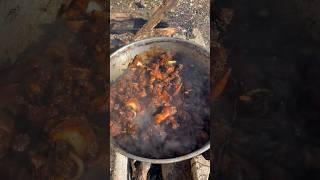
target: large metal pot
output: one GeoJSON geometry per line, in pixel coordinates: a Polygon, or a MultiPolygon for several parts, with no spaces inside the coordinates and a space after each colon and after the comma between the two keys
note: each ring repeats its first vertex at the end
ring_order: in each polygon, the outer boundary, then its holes
{"type": "MultiPolygon", "coordinates": [[[[149,51],[153,51],[159,49],[172,52],[174,54],[178,54],[182,58],[191,60],[194,63],[200,66],[202,71],[208,72],[208,77],[210,70],[210,54],[208,50],[201,46],[190,41],[175,38],[161,37],[159,38],[152,38],[139,41],[132,43],[121,48],[112,54],[110,58],[110,82],[114,81],[118,77],[122,74],[125,69],[127,69],[128,65],[135,55],[143,54],[149,51]]],[[[210,148],[210,143],[209,141],[202,147],[188,154],[182,156],[166,159],[153,159],[142,157],[137,156],[128,152],[127,152],[116,144],[111,137],[110,141],[111,145],[114,149],[122,154],[127,157],[133,159],[140,161],[148,162],[158,164],[172,163],[181,161],[189,159],[202,153],[206,151],[210,148]]],[[[208,79],[208,89],[209,87],[209,76],[208,79]]]]}

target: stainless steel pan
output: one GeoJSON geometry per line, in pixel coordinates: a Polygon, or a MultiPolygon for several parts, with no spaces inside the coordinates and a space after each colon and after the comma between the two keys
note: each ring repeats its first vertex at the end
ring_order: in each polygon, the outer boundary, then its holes
{"type": "MultiPolygon", "coordinates": [[[[111,83],[115,80],[127,69],[128,65],[131,61],[135,55],[140,55],[152,51],[164,50],[172,53],[180,57],[176,60],[182,59],[187,60],[195,64],[202,69],[200,70],[206,73],[208,77],[204,77],[208,80],[208,87],[209,89],[210,59],[210,54],[208,50],[201,46],[190,41],[175,38],[162,37],[156,38],[147,39],[135,42],[125,46],[121,48],[112,54],[110,58],[110,81],[111,83]]],[[[189,159],[200,154],[204,152],[210,148],[210,143],[209,141],[202,147],[188,154],[181,156],[168,159],[152,159],[135,155],[127,152],[116,144],[111,137],[110,141],[113,148],[125,156],[129,158],[141,161],[157,164],[173,163],[189,159]]]]}

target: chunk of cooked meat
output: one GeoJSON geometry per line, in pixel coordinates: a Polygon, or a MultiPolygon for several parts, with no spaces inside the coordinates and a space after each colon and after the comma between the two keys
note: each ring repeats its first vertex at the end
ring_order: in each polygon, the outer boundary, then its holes
{"type": "Polygon", "coordinates": [[[136,55],[133,59],[133,60],[129,65],[130,68],[135,68],[139,66],[140,66],[144,65],[142,63],[142,57],[138,55],[136,55]]]}
{"type": "Polygon", "coordinates": [[[146,97],[147,95],[145,88],[142,88],[138,95],[140,97],[146,97]]]}
{"type": "Polygon", "coordinates": [[[164,74],[162,74],[160,70],[158,68],[156,69],[151,70],[150,75],[153,76],[157,81],[157,79],[161,80],[164,79],[164,74]]]}
{"type": "Polygon", "coordinates": [[[173,73],[175,69],[174,68],[174,67],[170,65],[166,65],[168,66],[165,66],[165,70],[167,74],[169,74],[173,73]]]}
{"type": "Polygon", "coordinates": [[[162,109],[161,113],[157,114],[154,119],[155,119],[156,124],[158,124],[159,126],[160,123],[176,113],[177,111],[176,107],[172,106],[166,106],[162,109]]]}

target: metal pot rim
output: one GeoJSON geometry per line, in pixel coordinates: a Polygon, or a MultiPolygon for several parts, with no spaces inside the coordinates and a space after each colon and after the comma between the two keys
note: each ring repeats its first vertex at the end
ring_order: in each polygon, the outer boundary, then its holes
{"type": "MultiPolygon", "coordinates": [[[[210,141],[208,142],[202,147],[185,155],[180,156],[172,158],[162,159],[158,159],[146,158],[134,155],[124,150],[115,143],[114,144],[113,139],[110,135],[110,142],[115,151],[120,153],[125,156],[132,159],[144,162],[147,162],[155,164],[163,164],[179,162],[185,160],[189,159],[201,154],[210,149],[210,141]]],[[[113,53],[111,54],[110,58],[112,58],[113,57],[132,46],[139,45],[144,45],[157,42],[177,42],[190,44],[200,49],[208,55],[208,58],[210,53],[209,50],[196,43],[191,41],[178,38],[168,37],[154,37],[156,38],[151,38],[145,39],[131,43],[122,47],[113,53]]]]}

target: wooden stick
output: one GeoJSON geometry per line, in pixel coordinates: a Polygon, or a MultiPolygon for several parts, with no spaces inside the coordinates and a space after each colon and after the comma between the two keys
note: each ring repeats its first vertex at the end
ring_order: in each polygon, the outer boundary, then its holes
{"type": "Polygon", "coordinates": [[[127,170],[128,162],[128,158],[119,153],[116,152],[115,155],[114,165],[114,169],[112,175],[112,179],[116,180],[121,179],[127,179],[128,172],[127,170]]]}
{"type": "Polygon", "coordinates": [[[209,178],[210,170],[210,161],[206,160],[202,155],[200,155],[191,159],[191,168],[193,180],[198,180],[207,179],[209,178]]]}
{"type": "Polygon", "coordinates": [[[157,8],[149,20],[137,33],[134,37],[133,40],[138,40],[142,38],[145,33],[150,31],[163,19],[166,12],[167,12],[177,5],[178,1],[179,0],[164,0],[162,5],[157,8]]]}
{"type": "Polygon", "coordinates": [[[148,178],[147,179],[148,172],[151,166],[151,163],[143,162],[142,161],[138,170],[138,173],[137,180],[147,180],[148,178]]]}

